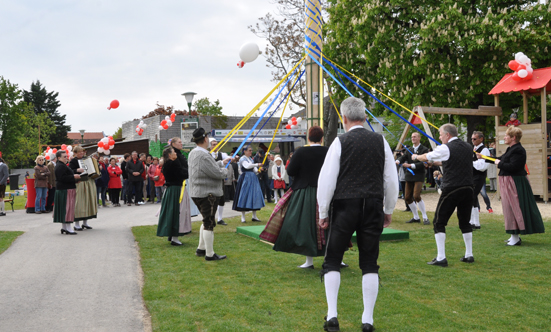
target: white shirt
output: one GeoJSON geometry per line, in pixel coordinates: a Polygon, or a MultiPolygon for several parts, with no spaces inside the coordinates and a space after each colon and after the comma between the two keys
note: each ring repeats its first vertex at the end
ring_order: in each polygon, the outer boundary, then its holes
{"type": "MultiPolygon", "coordinates": [[[[216,159],[218,156],[218,152],[210,152],[211,156],[216,159]]],[[[222,158],[223,160],[229,157],[228,156],[226,153],[222,152],[221,151],[222,158]]]]}
{"type": "MultiPolygon", "coordinates": [[[[341,144],[339,138],[335,138],[328,151],[319,176],[317,194],[317,199],[319,207],[319,219],[327,218],[330,205],[336,188],[338,175],[340,170],[341,144]]],[[[383,179],[384,181],[384,200],[385,204],[384,211],[385,214],[392,214],[398,198],[398,176],[392,152],[388,143],[383,136],[384,145],[385,159],[383,179]]],[[[364,127],[357,125],[349,129],[352,130],[364,127]]]]}
{"type": "MultiPolygon", "coordinates": [[[[477,170],[481,172],[483,172],[487,170],[490,164],[491,163],[487,163],[485,159],[478,159],[477,161],[473,161],[473,167],[477,170]]],[[[491,156],[490,152],[489,152],[488,148],[484,147],[484,148],[480,153],[483,155],[487,156],[491,156]]],[[[475,152],[479,147],[483,145],[483,143],[480,144],[474,147],[475,152]]]]}
{"type": "MultiPolygon", "coordinates": [[[[417,154],[418,149],[420,145],[420,142],[417,146],[413,146],[413,153],[416,154],[417,154]]],[[[410,167],[412,169],[416,169],[416,165],[412,163],[410,167]]]]}
{"type": "MultiPolygon", "coordinates": [[[[441,144],[433,151],[428,153],[426,156],[429,162],[442,161],[446,161],[448,160],[450,156],[450,152],[448,147],[447,144],[441,144]]],[[[453,137],[449,139],[448,143],[459,138],[453,137]]]]}
{"type": "Polygon", "coordinates": [[[251,158],[244,156],[239,160],[239,165],[246,169],[254,169],[254,172],[257,173],[258,171],[256,165],[251,158]]]}

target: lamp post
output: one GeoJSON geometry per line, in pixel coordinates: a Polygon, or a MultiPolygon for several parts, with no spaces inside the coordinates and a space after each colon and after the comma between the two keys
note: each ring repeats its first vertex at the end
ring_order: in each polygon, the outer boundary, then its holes
{"type": "Polygon", "coordinates": [[[84,139],[83,139],[85,131],[86,130],[83,129],[79,130],[79,131],[81,135],[81,143],[84,144],[84,139]]]}
{"type": "Polygon", "coordinates": [[[190,113],[191,113],[191,107],[194,96],[197,93],[191,92],[187,92],[182,94],[186,99],[190,113]]]}

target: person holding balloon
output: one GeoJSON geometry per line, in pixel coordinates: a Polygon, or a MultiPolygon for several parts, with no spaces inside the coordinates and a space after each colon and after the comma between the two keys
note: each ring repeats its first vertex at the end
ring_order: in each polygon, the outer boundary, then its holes
{"type": "MultiPolygon", "coordinates": [[[[97,198],[97,191],[95,181],[88,176],[88,179],[78,182],[76,186],[75,213],[74,223],[75,221],[74,230],[81,231],[84,229],[92,229],[92,227],[88,225],[88,219],[97,218],[98,203],[97,198]],[[80,225],[80,221],[84,221],[81,229],[80,225]]],[[[79,161],[83,159],[85,155],[85,151],[82,146],[78,146],[74,148],[75,157],[69,162],[69,167],[75,173],[83,173],[86,171],[79,166],[79,161]]]]}

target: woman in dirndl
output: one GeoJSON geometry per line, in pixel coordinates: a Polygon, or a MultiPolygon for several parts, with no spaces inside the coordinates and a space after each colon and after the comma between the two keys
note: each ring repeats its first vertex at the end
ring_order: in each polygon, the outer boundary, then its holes
{"type": "Polygon", "coordinates": [[[504,139],[505,143],[509,146],[504,154],[496,159],[495,163],[499,171],[499,184],[502,200],[502,205],[505,222],[505,231],[512,236],[506,241],[508,246],[517,246],[521,245],[520,234],[525,234],[544,233],[545,230],[540,212],[535,201],[525,168],[526,160],[526,151],[520,143],[522,135],[522,130],[517,127],[511,126],[507,129],[504,139]]]}
{"type": "MultiPolygon", "coordinates": [[[[92,229],[92,227],[88,225],[88,219],[97,218],[98,203],[97,196],[97,190],[95,182],[90,176],[85,180],[79,181],[76,186],[75,221],[74,230],[81,231],[84,229],[92,229]],[[84,221],[81,228],[79,224],[80,221],[84,221]]],[[[79,160],[82,160],[85,154],[85,150],[80,146],[76,146],[73,151],[75,156],[68,165],[74,173],[83,173],[86,171],[80,167],[79,160]]]]}
{"type": "Polygon", "coordinates": [[[61,234],[74,235],[78,234],[74,230],[72,224],[75,217],[75,210],[76,188],[75,181],[81,177],[77,174],[74,174],[72,170],[66,165],[67,161],[67,154],[63,149],[56,152],[57,161],[55,166],[56,184],[56,189],[54,199],[54,210],[53,219],[54,223],[62,223],[61,234]]]}
{"type": "MultiPolygon", "coordinates": [[[[189,195],[188,181],[186,181],[185,187],[182,189],[180,205],[180,227],[179,229],[180,233],[186,234],[191,233],[191,217],[199,215],[199,210],[192,201],[189,195]]],[[[189,179],[188,163],[186,157],[182,154],[183,144],[180,138],[174,137],[171,141],[170,145],[174,150],[180,162],[184,176],[184,180],[189,179]]]]}
{"type": "Polygon", "coordinates": [[[243,157],[239,161],[239,166],[242,172],[236,185],[235,196],[232,209],[242,213],[241,222],[246,223],[245,214],[248,210],[253,212],[252,220],[254,222],[261,222],[257,217],[256,212],[265,206],[264,197],[258,178],[255,173],[258,172],[257,167],[261,167],[263,163],[254,163],[251,157],[252,153],[252,149],[249,145],[244,151],[243,157]]]}
{"type": "Polygon", "coordinates": [[[177,154],[172,147],[167,147],[163,152],[164,165],[162,170],[165,180],[166,189],[162,199],[161,208],[158,224],[157,236],[162,237],[167,237],[173,246],[181,246],[182,244],[177,237],[185,235],[180,229],[180,197],[183,183],[187,174],[181,164],[177,154]]]}

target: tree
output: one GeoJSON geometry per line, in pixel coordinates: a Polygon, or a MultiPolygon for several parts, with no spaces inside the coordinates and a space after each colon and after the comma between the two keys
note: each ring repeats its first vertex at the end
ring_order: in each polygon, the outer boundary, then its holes
{"type": "MultiPolygon", "coordinates": [[[[551,66],[551,55],[547,52],[550,39],[551,7],[535,1],[517,0],[471,0],[467,1],[435,0],[413,0],[391,1],[363,0],[330,0],[329,14],[330,18],[326,26],[327,42],[323,51],[329,58],[405,105],[422,105],[467,108],[476,108],[480,105],[493,105],[493,97],[487,94],[504,74],[510,72],[507,65],[516,52],[522,51],[530,57],[534,68],[551,66]]],[[[467,124],[468,136],[473,130],[493,129],[493,118],[487,117],[453,117],[467,124]]],[[[508,115],[510,109],[521,106],[522,100],[517,96],[507,95],[500,98],[500,104],[504,110],[504,120],[508,115]]],[[[439,117],[432,117],[434,121],[447,122],[439,117]]],[[[536,110],[530,115],[538,118],[536,110]]],[[[355,92],[359,91],[348,84],[355,92]]]]}
{"type": "Polygon", "coordinates": [[[44,86],[42,86],[39,80],[31,84],[30,91],[24,91],[23,94],[25,102],[32,104],[35,113],[38,115],[45,112],[53,122],[55,127],[55,133],[50,138],[50,144],[58,145],[65,144],[72,144],[71,140],[67,138],[67,133],[71,130],[71,126],[65,124],[66,119],[66,115],[61,115],[58,111],[58,109],[61,105],[57,98],[60,93],[54,92],[48,92],[44,86]]]}
{"type": "Polygon", "coordinates": [[[193,104],[193,106],[198,113],[202,115],[216,116],[220,116],[223,115],[219,100],[214,101],[216,102],[211,103],[207,97],[199,99],[193,104]]]}
{"type": "Polygon", "coordinates": [[[112,136],[114,140],[115,139],[121,139],[122,137],[122,127],[119,127],[112,136]]]}

